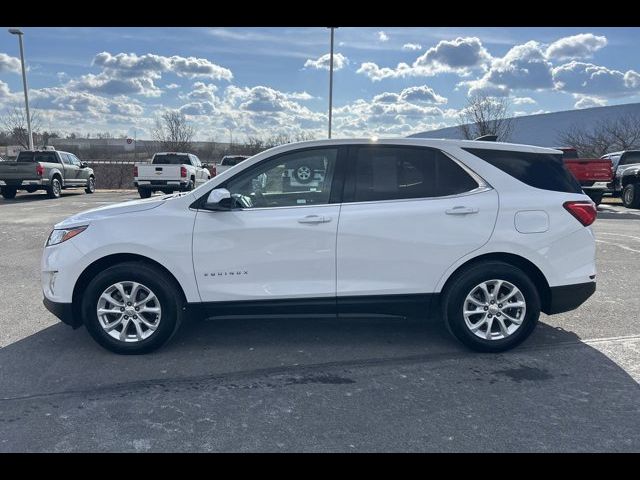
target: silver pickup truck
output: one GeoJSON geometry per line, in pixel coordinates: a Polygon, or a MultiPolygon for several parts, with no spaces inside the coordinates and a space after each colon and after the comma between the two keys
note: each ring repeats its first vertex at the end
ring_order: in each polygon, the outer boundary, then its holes
{"type": "Polygon", "coordinates": [[[0,163],[0,188],[2,196],[6,199],[11,199],[15,197],[18,190],[25,190],[30,193],[40,190],[45,190],[50,199],[60,197],[62,189],[77,187],[84,187],[86,193],[95,193],[95,175],[93,170],[71,153],[52,150],[34,150],[32,151],[21,151],[13,162],[7,161],[0,163]]]}

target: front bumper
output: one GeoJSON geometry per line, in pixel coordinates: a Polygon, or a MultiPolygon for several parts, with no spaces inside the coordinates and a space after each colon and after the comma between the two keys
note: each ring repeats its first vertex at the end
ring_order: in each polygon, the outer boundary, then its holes
{"type": "Polygon", "coordinates": [[[64,323],[71,326],[75,329],[79,328],[82,324],[82,320],[77,316],[74,315],[73,306],[71,303],[62,303],[51,301],[45,296],[43,300],[44,307],[48,310],[64,323]]]}
{"type": "Polygon", "coordinates": [[[543,311],[549,315],[566,312],[576,309],[588,299],[596,290],[596,281],[570,285],[550,287],[550,297],[548,305],[543,311]]]}

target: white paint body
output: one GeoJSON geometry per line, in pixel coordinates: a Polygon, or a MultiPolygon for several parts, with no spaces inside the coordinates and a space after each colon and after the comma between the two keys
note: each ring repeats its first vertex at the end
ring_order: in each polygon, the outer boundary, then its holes
{"type": "Polygon", "coordinates": [[[416,139],[378,140],[378,144],[423,146],[441,149],[487,183],[485,187],[473,192],[448,197],[319,205],[211,211],[191,208],[192,203],[238,173],[274,155],[304,147],[371,143],[367,140],[328,140],[285,145],[261,153],[224,172],[193,191],[172,197],[159,197],[98,208],[72,216],[55,226],[59,228],[88,225],[84,232],[61,244],[44,248],[42,263],[42,283],[45,296],[55,302],[70,303],[78,276],[95,261],[110,254],[127,253],[147,257],[165,266],[176,277],[189,303],[204,302],[426,293],[438,293],[457,268],[475,257],[490,253],[509,253],[525,258],[538,267],[551,287],[591,282],[595,273],[595,240],[591,229],[582,225],[562,207],[565,201],[590,201],[584,194],[554,192],[530,187],[461,148],[466,147],[557,153],[553,150],[520,145],[452,140],[416,139]],[[457,207],[471,210],[472,214],[446,214],[457,207]],[[316,223],[300,223],[309,216],[324,219],[316,223]]]}

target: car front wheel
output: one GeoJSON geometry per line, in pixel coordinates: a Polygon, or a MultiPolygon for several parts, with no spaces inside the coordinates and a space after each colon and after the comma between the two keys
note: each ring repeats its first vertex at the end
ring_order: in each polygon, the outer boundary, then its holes
{"type": "Polygon", "coordinates": [[[455,278],[444,294],[443,303],[443,312],[448,329],[458,340],[473,350],[484,352],[501,352],[512,348],[524,341],[534,330],[540,314],[540,298],[536,287],[529,277],[520,269],[504,262],[483,262],[472,267],[455,278]]]}
{"type": "Polygon", "coordinates": [[[152,192],[150,189],[144,188],[138,188],[138,192],[140,197],[143,199],[150,198],[152,192]]]}
{"type": "Polygon", "coordinates": [[[636,209],[640,208],[640,184],[629,184],[624,187],[622,195],[622,199],[623,203],[626,208],[631,208],[636,209]]]}
{"type": "Polygon", "coordinates": [[[92,175],[91,177],[89,177],[85,191],[88,194],[93,194],[95,191],[95,179],[92,175]]]}
{"type": "Polygon", "coordinates": [[[150,265],[140,262],[127,262],[109,268],[95,276],[88,286],[83,296],[81,309],[84,323],[92,337],[103,347],[117,354],[144,354],[157,349],[167,342],[177,330],[180,323],[181,295],[162,271],[150,265]]]}

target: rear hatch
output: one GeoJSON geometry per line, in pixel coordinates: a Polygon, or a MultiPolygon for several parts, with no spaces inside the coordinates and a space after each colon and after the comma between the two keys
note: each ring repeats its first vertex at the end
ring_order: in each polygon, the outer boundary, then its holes
{"type": "Polygon", "coordinates": [[[611,161],[607,159],[566,159],[565,157],[564,162],[566,166],[576,178],[579,182],[608,182],[612,180],[612,172],[611,161]]]}
{"type": "Polygon", "coordinates": [[[190,165],[189,155],[170,153],[165,154],[156,154],[150,164],[142,165],[138,165],[138,180],[149,181],[156,184],[160,184],[169,181],[180,181],[181,177],[181,165],[190,165]]]}
{"type": "Polygon", "coordinates": [[[8,181],[31,180],[40,179],[36,171],[37,162],[0,162],[0,180],[7,182],[8,181]]]}

